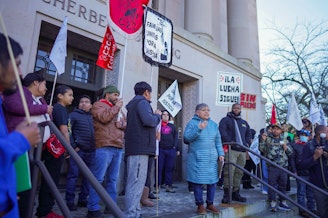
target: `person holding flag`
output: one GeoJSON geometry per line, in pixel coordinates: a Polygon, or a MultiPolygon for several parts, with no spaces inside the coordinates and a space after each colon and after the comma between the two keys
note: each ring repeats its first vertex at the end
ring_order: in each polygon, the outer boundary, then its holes
{"type": "Polygon", "coordinates": [[[16,91],[17,86],[15,72],[13,62],[15,62],[17,69],[21,62],[21,56],[23,52],[22,48],[19,43],[8,36],[7,40],[4,34],[0,33],[0,185],[1,183],[0,192],[0,217],[4,218],[19,217],[18,208],[16,188],[16,172],[14,164],[18,157],[22,155],[29,150],[31,146],[34,146],[41,142],[41,138],[39,128],[35,122],[30,124],[26,121],[20,122],[12,133],[8,134],[7,128],[2,109],[2,98],[4,93],[12,93],[16,91]],[[15,60],[10,60],[10,49],[15,60]]]}

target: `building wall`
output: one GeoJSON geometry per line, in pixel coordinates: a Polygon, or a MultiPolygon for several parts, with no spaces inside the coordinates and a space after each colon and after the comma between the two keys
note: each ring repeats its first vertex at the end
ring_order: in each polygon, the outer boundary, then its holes
{"type": "MultiPolygon", "coordinates": [[[[261,96],[261,74],[259,68],[259,53],[256,8],[256,0],[249,0],[239,4],[239,0],[208,0],[204,1],[194,0],[176,0],[151,2],[158,7],[158,11],[171,19],[174,25],[173,54],[172,66],[167,69],[152,66],[144,61],[142,57],[142,39],[140,35],[137,39],[127,40],[117,32],[113,32],[119,51],[119,57],[115,59],[115,67],[114,72],[107,71],[104,75],[103,86],[108,85],[108,81],[117,81],[117,85],[122,91],[123,100],[126,104],[134,95],[133,88],[134,84],[142,80],[151,84],[153,88],[153,99],[152,104],[153,108],[157,107],[157,89],[159,76],[173,80],[177,79],[182,88],[182,94],[183,108],[179,117],[179,127],[183,129],[194,113],[196,103],[205,102],[210,106],[212,119],[217,122],[231,110],[231,106],[216,105],[217,81],[217,72],[239,73],[243,75],[242,92],[249,93],[256,95],[256,110],[243,110],[242,115],[249,123],[251,127],[258,131],[265,126],[264,111],[265,100],[261,96]],[[111,80],[112,73],[117,74],[117,79],[111,80]],[[244,18],[242,24],[237,23],[244,18]],[[166,70],[170,71],[170,74],[165,74],[166,70]],[[239,35],[243,33],[248,35],[239,35]]],[[[102,0],[14,0],[2,0],[3,14],[8,33],[21,44],[24,50],[22,69],[24,74],[34,70],[38,42],[40,34],[41,21],[45,21],[60,27],[64,17],[68,15],[68,30],[84,36],[100,43],[105,32],[107,11],[107,7],[102,0]]],[[[184,168],[187,149],[185,145],[182,156],[182,163],[184,168]]],[[[184,169],[181,177],[185,178],[184,169]]]]}

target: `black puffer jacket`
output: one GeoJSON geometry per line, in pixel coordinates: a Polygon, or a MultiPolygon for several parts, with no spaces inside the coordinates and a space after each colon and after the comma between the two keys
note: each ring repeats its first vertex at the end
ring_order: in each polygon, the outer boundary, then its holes
{"type": "Polygon", "coordinates": [[[302,167],[301,167],[303,148],[305,147],[306,143],[299,140],[296,141],[296,142],[291,145],[293,149],[294,152],[293,153],[289,158],[290,159],[289,164],[290,162],[290,168],[293,173],[297,173],[298,176],[309,176],[309,170],[305,169],[302,167]]]}
{"type": "Polygon", "coordinates": [[[81,150],[86,151],[91,151],[95,149],[94,128],[92,116],[90,112],[86,112],[80,109],[76,109],[71,113],[70,114],[70,127],[71,129],[70,142],[73,148],[79,147],[81,150]]]}

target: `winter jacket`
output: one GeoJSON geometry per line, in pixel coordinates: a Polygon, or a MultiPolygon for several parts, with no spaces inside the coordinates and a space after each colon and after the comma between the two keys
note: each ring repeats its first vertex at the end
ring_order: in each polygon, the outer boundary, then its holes
{"type": "MultiPolygon", "coordinates": [[[[19,123],[21,123],[25,118],[25,113],[20,94],[18,90],[14,93],[14,94],[6,96],[4,96],[4,99],[3,106],[9,133],[10,132],[13,131],[19,123]]],[[[42,103],[42,105],[37,104],[33,104],[33,98],[32,94],[28,88],[24,87],[23,88],[24,93],[26,100],[27,106],[29,110],[31,116],[38,115],[42,115],[47,113],[47,109],[48,107],[46,102],[42,97],[40,100],[42,103]]]]}
{"type": "Polygon", "coordinates": [[[94,130],[93,121],[92,117],[91,112],[86,112],[80,109],[76,109],[69,115],[71,131],[70,138],[70,143],[73,148],[77,147],[84,151],[91,151],[95,149],[95,145],[94,130]]]}
{"type": "MultiPolygon", "coordinates": [[[[221,136],[222,143],[224,144],[228,142],[236,142],[235,129],[235,124],[234,120],[236,120],[238,125],[242,141],[244,146],[250,146],[251,144],[251,134],[249,125],[246,121],[239,117],[236,117],[232,112],[228,112],[226,117],[222,118],[219,124],[219,128],[221,136]]],[[[245,149],[241,148],[241,147],[236,145],[232,145],[231,148],[233,150],[245,152],[245,149]]]]}
{"type": "MultiPolygon", "coordinates": [[[[265,141],[261,141],[260,144],[259,149],[264,155],[266,157],[278,165],[282,167],[287,168],[288,166],[288,156],[291,156],[293,151],[291,147],[287,144],[287,149],[285,152],[279,141],[283,141],[283,137],[275,138],[268,136],[265,141]]],[[[267,161],[267,165],[270,166],[270,165],[267,161]]]]}
{"type": "Polygon", "coordinates": [[[291,145],[291,146],[293,149],[293,154],[289,157],[290,161],[289,160],[290,165],[290,169],[293,173],[297,173],[298,176],[309,176],[309,171],[301,167],[302,158],[303,148],[305,147],[306,143],[299,140],[296,141],[296,142],[291,145]]]}
{"type": "Polygon", "coordinates": [[[116,105],[110,106],[111,104],[109,102],[107,103],[100,101],[94,103],[92,110],[92,113],[94,125],[96,148],[99,148],[108,146],[120,148],[123,148],[124,142],[124,130],[126,126],[126,120],[125,115],[119,111],[122,109],[116,105]],[[117,119],[120,112],[122,115],[120,120],[117,119]]]}
{"type": "MultiPolygon", "coordinates": [[[[316,141],[315,139],[310,140],[303,149],[302,158],[300,165],[303,169],[308,169],[309,171],[310,182],[319,187],[326,190],[328,189],[324,184],[324,179],[327,185],[328,183],[328,171],[327,160],[322,154],[322,157],[316,160],[313,159],[313,155],[316,148],[316,147],[320,146],[316,141]],[[322,160],[322,164],[321,166],[320,159],[322,160]]],[[[328,142],[326,142],[325,147],[328,147],[328,142]]]]}
{"type": "Polygon", "coordinates": [[[161,118],[159,114],[154,114],[149,102],[144,96],[140,95],[136,95],[126,106],[127,110],[127,126],[125,132],[125,156],[136,155],[155,155],[156,147],[156,128],[159,123],[161,118]]]}
{"type": "Polygon", "coordinates": [[[14,162],[18,159],[17,158],[29,150],[30,148],[29,142],[27,140],[21,133],[14,131],[12,133],[8,134],[2,109],[2,99],[0,95],[0,185],[0,212],[8,211],[8,213],[2,217],[7,218],[19,217],[17,198],[16,187],[16,171],[14,166],[14,162]]]}
{"type": "Polygon", "coordinates": [[[163,124],[163,122],[162,121],[161,131],[161,135],[160,139],[159,146],[161,149],[175,149],[178,151],[179,151],[178,144],[178,133],[174,125],[170,123],[163,124]]]}
{"type": "Polygon", "coordinates": [[[196,115],[190,120],[186,126],[184,133],[184,141],[189,143],[188,149],[187,164],[187,181],[194,183],[201,184],[214,184],[218,182],[218,156],[224,156],[224,152],[222,146],[220,133],[218,130],[218,126],[215,122],[210,119],[206,121],[208,121],[208,125],[203,129],[199,129],[198,125],[203,120],[196,115]]]}

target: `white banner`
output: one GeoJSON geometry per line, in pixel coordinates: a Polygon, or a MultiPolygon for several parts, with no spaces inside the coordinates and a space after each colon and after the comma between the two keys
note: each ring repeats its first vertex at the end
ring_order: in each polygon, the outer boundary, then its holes
{"type": "Polygon", "coordinates": [[[64,73],[65,71],[65,59],[67,55],[66,47],[67,43],[67,17],[65,17],[64,21],[58,34],[53,47],[49,56],[49,58],[55,66],[59,75],[64,73]]]}
{"type": "Polygon", "coordinates": [[[303,126],[300,114],[299,108],[298,108],[296,100],[293,93],[292,94],[290,101],[288,105],[287,118],[287,122],[292,125],[295,129],[300,130],[304,127],[303,126]]]}
{"type": "Polygon", "coordinates": [[[312,93],[310,104],[309,119],[312,123],[313,125],[320,122],[320,111],[317,103],[315,97],[316,96],[312,93]]]}
{"type": "Polygon", "coordinates": [[[146,13],[145,11],[146,17],[144,24],[143,35],[143,56],[145,60],[151,64],[164,66],[169,67],[172,63],[172,46],[173,30],[173,26],[172,21],[155,11],[150,8],[147,8],[146,13]]]}
{"type": "Polygon", "coordinates": [[[176,115],[182,108],[181,98],[179,93],[178,84],[177,80],[175,80],[170,86],[163,94],[158,100],[163,106],[172,116],[173,117],[177,116],[176,115]]]}
{"type": "Polygon", "coordinates": [[[225,72],[218,72],[217,77],[217,89],[216,104],[219,105],[231,105],[235,103],[240,103],[240,97],[242,90],[242,74],[225,72]]]}

